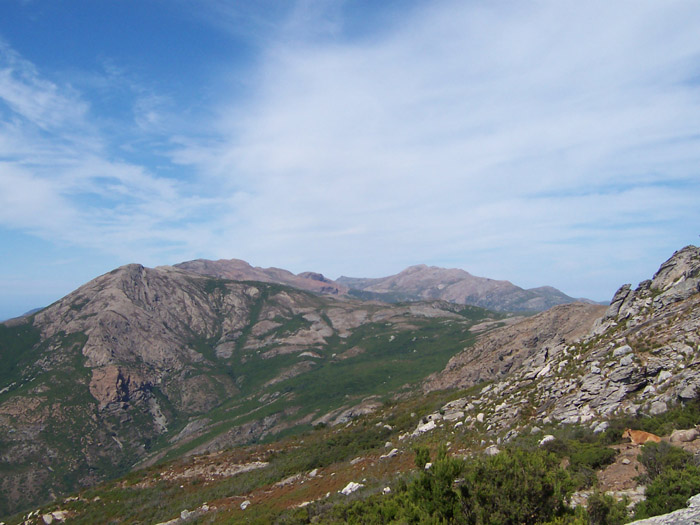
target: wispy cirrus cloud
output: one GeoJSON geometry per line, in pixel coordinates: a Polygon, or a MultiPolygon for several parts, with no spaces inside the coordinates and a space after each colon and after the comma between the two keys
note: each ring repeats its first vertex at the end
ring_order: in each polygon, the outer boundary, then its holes
{"type": "Polygon", "coordinates": [[[47,131],[64,126],[78,126],[84,123],[84,118],[89,106],[68,85],[62,88],[42,77],[33,64],[25,60],[6,43],[0,40],[0,98],[12,112],[41,129],[47,131]]]}
{"type": "MultiPolygon", "coordinates": [[[[114,153],[124,145],[115,141],[110,129],[100,129],[96,122],[104,121],[103,115],[93,113],[86,94],[71,85],[62,85],[48,79],[33,65],[3,42],[0,66],[0,112],[3,116],[0,126],[0,226],[30,233],[59,243],[68,243],[110,253],[145,255],[165,253],[174,246],[190,245],[185,231],[202,238],[207,236],[182,226],[183,219],[195,221],[202,209],[216,204],[213,199],[201,199],[176,178],[157,174],[148,166],[127,161],[114,153]]],[[[144,130],[142,140],[150,138],[158,124],[153,106],[161,102],[140,92],[133,98],[134,116],[131,128],[144,130]]]]}

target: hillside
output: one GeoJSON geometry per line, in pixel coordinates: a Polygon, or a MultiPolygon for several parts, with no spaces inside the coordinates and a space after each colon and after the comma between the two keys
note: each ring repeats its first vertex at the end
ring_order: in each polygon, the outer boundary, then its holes
{"type": "Polygon", "coordinates": [[[337,282],[348,287],[351,294],[362,298],[386,300],[426,300],[437,299],[462,304],[469,304],[497,311],[524,312],[533,312],[542,311],[556,305],[570,303],[577,301],[554,288],[547,286],[525,290],[505,280],[496,280],[475,276],[463,270],[457,269],[447,269],[431,266],[417,265],[410,267],[395,275],[381,278],[364,278],[340,277],[337,282]]]}
{"type": "Polygon", "coordinates": [[[481,412],[486,405],[491,410],[484,413],[493,428],[514,430],[521,424],[556,421],[563,423],[585,423],[593,427],[605,428],[605,419],[624,414],[661,414],[675,404],[695,399],[700,389],[700,248],[689,246],[677,252],[663,264],[651,280],[643,281],[634,291],[629,284],[620,287],[607,309],[570,305],[539,314],[519,324],[488,334],[476,345],[453,357],[442,372],[431,377],[423,387],[427,390],[465,387],[487,379],[495,380],[481,395],[481,412]],[[524,406],[529,417],[522,420],[524,406]],[[477,374],[485,368],[488,374],[477,374]],[[562,322],[560,312],[567,318],[562,322]]]}
{"type": "Polygon", "coordinates": [[[130,264],[95,279],[44,310],[0,325],[0,354],[4,366],[0,372],[0,515],[124,473],[138,464],[148,464],[163,458],[211,451],[284,434],[295,428],[310,428],[312,424],[337,424],[378,407],[386,395],[416,386],[427,374],[439,370],[453,354],[476,340],[469,327],[499,317],[484,310],[441,302],[391,305],[336,299],[272,283],[218,279],[172,267],[148,268],[130,264]]]}
{"type": "MultiPolygon", "coordinates": [[[[562,523],[584,523],[592,500],[621,523],[632,519],[631,508],[641,517],[662,513],[672,498],[664,491],[673,486],[675,508],[684,504],[690,490],[700,491],[700,476],[692,459],[700,450],[700,435],[693,429],[700,421],[700,248],[690,246],[676,252],[649,281],[620,287],[609,307],[578,303],[559,306],[533,316],[516,319],[444,302],[389,305],[315,295],[279,285],[214,279],[172,268],[123,267],[92,282],[38,314],[3,327],[3,355],[11,358],[1,384],[3,490],[12,497],[38,489],[68,490],[66,479],[72,472],[93,474],[71,486],[87,485],[132,470],[126,476],[5,521],[38,523],[48,512],[74,523],[114,522],[119,523],[344,523],[352,519],[414,521],[441,513],[486,512],[499,498],[474,502],[473,491],[490,489],[479,481],[522,474],[500,470],[507,462],[536,476],[557,476],[563,485],[553,512],[562,523]],[[656,433],[686,452],[640,458],[641,446],[621,439],[625,427],[656,433]],[[135,344],[154,330],[169,334],[169,351],[150,355],[149,346],[135,344]],[[665,470],[685,481],[683,486],[657,475],[665,470]],[[176,395],[185,391],[202,405],[189,405],[176,395]],[[655,473],[646,469],[672,460],[676,462],[655,473]],[[84,379],[62,382],[60,370],[84,379]],[[157,357],[173,354],[177,358],[164,364],[157,357]],[[116,366],[116,379],[100,381],[116,366]],[[422,384],[422,396],[405,383],[422,384]],[[18,452],[23,462],[10,463],[18,452]],[[429,501],[442,501],[441,511],[429,501]]],[[[528,494],[517,491],[500,503],[514,513],[527,504],[528,494]]]]}

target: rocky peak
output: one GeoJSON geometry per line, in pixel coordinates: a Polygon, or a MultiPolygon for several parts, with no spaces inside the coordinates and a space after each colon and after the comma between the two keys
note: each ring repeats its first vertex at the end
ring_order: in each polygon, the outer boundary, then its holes
{"type": "Polygon", "coordinates": [[[332,283],[333,281],[325,277],[323,274],[314,272],[304,272],[297,274],[297,276],[305,279],[309,279],[321,282],[328,283],[332,283]]]}
{"type": "Polygon", "coordinates": [[[604,317],[604,322],[598,331],[608,328],[615,319],[629,319],[633,322],[638,322],[644,312],[659,310],[673,303],[687,299],[700,291],[700,248],[693,246],[688,246],[674,253],[672,257],[662,264],[651,280],[642,281],[636,289],[632,290],[630,284],[625,284],[616,292],[604,317]]]}
{"type": "Polygon", "coordinates": [[[697,292],[697,285],[700,284],[700,248],[693,246],[686,246],[686,247],[674,253],[672,257],[663,264],[656,273],[651,281],[650,288],[654,290],[665,291],[672,287],[681,287],[692,289],[694,285],[697,292]],[[683,286],[685,281],[690,281],[691,287],[683,286]]]}
{"type": "Polygon", "coordinates": [[[459,304],[473,305],[498,311],[526,311],[531,312],[542,311],[556,305],[576,302],[577,300],[551,287],[546,286],[525,290],[506,280],[498,280],[475,276],[462,269],[449,269],[421,264],[409,267],[397,274],[385,277],[372,279],[341,277],[337,281],[354,290],[372,293],[376,299],[397,300],[427,300],[437,299],[459,304]]]}

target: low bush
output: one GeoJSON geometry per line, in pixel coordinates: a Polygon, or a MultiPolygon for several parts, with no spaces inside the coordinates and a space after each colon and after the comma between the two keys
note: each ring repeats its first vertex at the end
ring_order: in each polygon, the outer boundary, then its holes
{"type": "Polygon", "coordinates": [[[620,525],[627,522],[629,518],[627,507],[628,501],[626,498],[618,502],[614,497],[607,494],[595,491],[588,498],[587,506],[588,522],[591,525],[620,525]]]}
{"type": "Polygon", "coordinates": [[[693,463],[693,455],[690,453],[678,447],[673,446],[668,443],[664,442],[657,443],[649,442],[642,447],[638,459],[643,464],[647,472],[642,478],[643,483],[655,480],[661,474],[669,470],[682,470],[693,463]]]}
{"type": "Polygon", "coordinates": [[[489,523],[494,524],[531,524],[544,522],[566,514],[568,508],[566,502],[573,488],[573,483],[568,473],[560,467],[557,457],[547,452],[538,450],[530,452],[520,449],[505,451],[495,456],[475,458],[466,465],[464,482],[460,487],[464,522],[471,524],[489,523]]]}
{"type": "Polygon", "coordinates": [[[635,509],[635,519],[640,519],[667,513],[685,507],[688,498],[700,492],[700,469],[693,464],[683,469],[671,469],[661,473],[646,487],[646,500],[639,503],[635,509]]]}

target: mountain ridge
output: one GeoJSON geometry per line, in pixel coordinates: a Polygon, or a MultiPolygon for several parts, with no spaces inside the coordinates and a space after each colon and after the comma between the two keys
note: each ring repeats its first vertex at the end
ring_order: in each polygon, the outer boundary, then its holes
{"type": "Polygon", "coordinates": [[[411,265],[397,274],[378,278],[357,278],[342,276],[335,280],[327,278],[322,274],[308,271],[297,274],[282,269],[254,267],[240,259],[222,259],[215,261],[198,259],[173,265],[176,267],[204,275],[235,280],[255,280],[265,282],[275,282],[318,293],[342,296],[348,295],[367,300],[377,300],[385,302],[415,301],[436,299],[461,304],[477,306],[497,311],[535,312],[545,310],[555,305],[576,302],[596,303],[588,299],[570,297],[552,286],[542,286],[524,290],[509,281],[475,276],[463,269],[445,268],[423,264],[411,265]]]}

